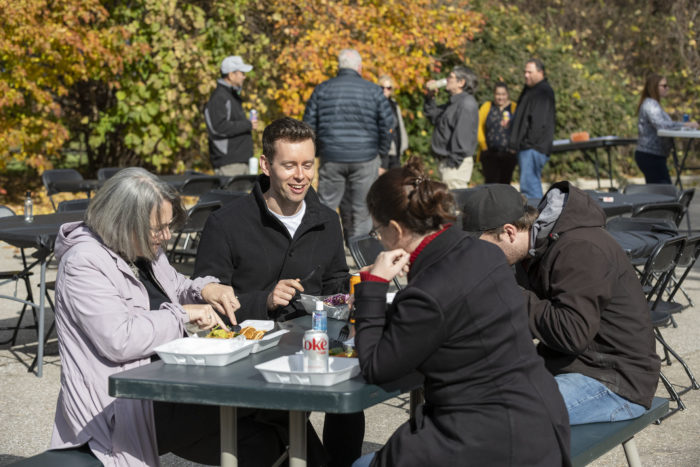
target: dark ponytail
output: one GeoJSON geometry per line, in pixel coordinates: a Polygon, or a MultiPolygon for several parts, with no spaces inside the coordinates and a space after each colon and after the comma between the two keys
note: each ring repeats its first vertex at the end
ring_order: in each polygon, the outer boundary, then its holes
{"type": "Polygon", "coordinates": [[[374,219],[383,226],[394,220],[414,233],[421,234],[436,230],[442,225],[455,219],[454,212],[454,199],[445,184],[431,180],[424,171],[422,164],[419,159],[414,157],[409,160],[405,166],[391,169],[378,178],[369,190],[367,197],[367,202],[370,213],[374,219]]]}

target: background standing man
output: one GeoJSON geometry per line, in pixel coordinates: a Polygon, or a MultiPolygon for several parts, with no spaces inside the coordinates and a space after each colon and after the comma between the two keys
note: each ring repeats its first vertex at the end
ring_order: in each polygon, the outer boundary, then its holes
{"type": "Polygon", "coordinates": [[[529,198],[542,198],[541,176],[542,170],[551,152],[556,120],[555,109],[555,97],[554,92],[545,76],[545,68],[543,62],[538,59],[529,59],[525,66],[525,85],[518,100],[516,111],[511,123],[509,149],[517,153],[520,170],[520,191],[529,198]]]}
{"type": "Polygon", "coordinates": [[[539,341],[537,349],[549,370],[554,375],[567,408],[571,425],[624,420],[638,417],[650,406],[659,380],[660,364],[647,303],[640,282],[623,249],[605,229],[605,214],[592,198],[566,181],[553,185],[538,206],[540,212],[529,206],[518,191],[509,185],[487,185],[467,198],[463,211],[463,228],[501,248],[510,264],[522,262],[527,275],[519,281],[527,283],[526,297],[530,331],[539,341]]]}
{"type": "Polygon", "coordinates": [[[362,63],[359,53],[353,49],[343,49],[338,56],[339,68],[337,76],[318,85],[307,104],[303,118],[316,132],[318,144],[317,153],[320,159],[318,190],[321,202],[335,211],[338,207],[345,191],[349,189],[352,208],[352,225],[349,230],[348,237],[370,233],[372,225],[365,199],[370,186],[378,176],[381,158],[388,153],[391,142],[391,130],[394,126],[394,119],[391,107],[379,86],[363,79],[361,75],[362,63]]]}
{"type": "MultiPolygon", "coordinates": [[[[315,134],[309,126],[295,119],[286,117],[270,123],[263,132],[263,154],[260,159],[262,171],[252,193],[231,202],[210,215],[203,231],[195,266],[195,276],[210,275],[218,278],[222,284],[233,284],[242,307],[235,313],[239,323],[247,319],[285,319],[307,314],[298,299],[297,291],[317,296],[349,291],[349,278],[338,215],[321,203],[311,186],[315,173],[315,134]]],[[[364,413],[352,414],[326,414],[323,438],[330,466],[348,466],[360,456],[364,434],[364,413]]]]}
{"type": "Polygon", "coordinates": [[[247,72],[252,70],[252,65],[245,64],[240,56],[228,56],[221,62],[221,78],[217,80],[217,86],[211,96],[205,108],[205,121],[208,129],[210,159],[217,175],[233,176],[248,173],[248,161],[253,155],[253,149],[252,130],[257,128],[257,121],[253,122],[249,121],[242,107],[241,89],[247,72]]]}
{"type": "Polygon", "coordinates": [[[445,88],[450,95],[450,100],[446,104],[437,105],[434,100],[437,89],[433,80],[426,83],[428,90],[425,96],[424,112],[435,127],[431,139],[431,149],[438,162],[438,167],[442,180],[450,189],[467,188],[471,177],[474,163],[473,157],[477,147],[477,136],[479,119],[477,102],[474,96],[478,82],[477,77],[473,71],[467,67],[457,66],[447,75],[447,83],[445,88]]]}

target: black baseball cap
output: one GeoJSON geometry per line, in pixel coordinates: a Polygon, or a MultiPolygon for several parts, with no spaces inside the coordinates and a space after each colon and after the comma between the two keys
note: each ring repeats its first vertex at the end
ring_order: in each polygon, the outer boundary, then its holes
{"type": "Polygon", "coordinates": [[[506,224],[513,224],[527,212],[527,202],[524,198],[514,187],[504,184],[489,184],[475,190],[471,195],[467,197],[462,208],[462,216],[463,230],[468,232],[472,236],[478,238],[482,233],[502,226],[506,224]]]}

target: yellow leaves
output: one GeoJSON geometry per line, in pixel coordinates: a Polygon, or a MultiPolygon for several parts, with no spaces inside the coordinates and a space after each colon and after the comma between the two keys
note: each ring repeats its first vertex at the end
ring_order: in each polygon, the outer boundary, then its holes
{"type": "Polygon", "coordinates": [[[581,96],[579,92],[578,91],[574,91],[572,94],[572,97],[576,100],[581,100],[581,96]]]}

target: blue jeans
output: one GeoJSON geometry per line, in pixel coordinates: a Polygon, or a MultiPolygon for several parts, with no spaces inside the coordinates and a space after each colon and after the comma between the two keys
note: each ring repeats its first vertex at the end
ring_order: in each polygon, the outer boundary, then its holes
{"type": "Polygon", "coordinates": [[[372,462],[374,458],[376,453],[375,452],[371,452],[362,456],[358,459],[353,462],[352,467],[369,467],[372,462]]]}
{"type": "Polygon", "coordinates": [[[621,397],[609,390],[606,386],[594,379],[577,373],[568,373],[555,376],[561,394],[564,400],[569,416],[570,425],[627,420],[641,416],[646,411],[643,406],[633,403],[621,397]]]}
{"type": "Polygon", "coordinates": [[[657,183],[670,184],[672,183],[668,169],[666,157],[641,151],[634,151],[635,160],[640,169],[644,173],[646,183],[657,183]]]}
{"type": "MultiPolygon", "coordinates": [[[[368,234],[372,227],[372,223],[366,202],[366,196],[372,184],[378,177],[378,172],[381,162],[379,156],[372,160],[356,163],[322,162],[319,171],[318,194],[321,202],[335,211],[339,206],[346,190],[349,190],[352,216],[352,225],[347,235],[348,238],[358,235],[368,234]]],[[[347,225],[342,227],[346,229],[347,225]]]]}
{"type": "Polygon", "coordinates": [[[546,155],[538,152],[533,149],[529,149],[518,152],[517,156],[520,169],[520,191],[528,198],[535,198],[540,199],[543,195],[541,183],[541,176],[542,170],[548,159],[546,155]]]}

